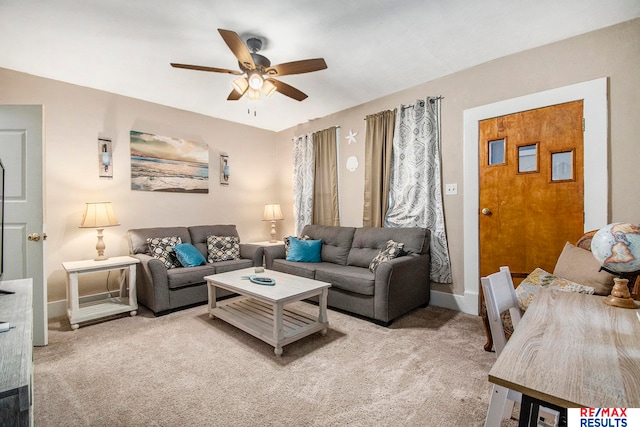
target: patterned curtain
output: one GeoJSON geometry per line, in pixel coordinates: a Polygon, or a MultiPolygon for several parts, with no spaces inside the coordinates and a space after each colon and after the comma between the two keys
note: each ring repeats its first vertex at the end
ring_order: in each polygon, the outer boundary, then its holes
{"type": "Polygon", "coordinates": [[[293,176],[294,212],[295,230],[296,236],[300,236],[304,226],[312,223],[313,201],[314,175],[314,155],[312,133],[293,137],[293,176]]]}
{"type": "Polygon", "coordinates": [[[452,279],[450,262],[445,229],[441,187],[440,128],[440,98],[428,97],[409,105],[402,105],[398,108],[393,141],[393,150],[391,166],[391,180],[388,210],[385,219],[385,227],[425,227],[431,231],[430,245],[431,257],[431,280],[440,283],[451,283],[452,279]]]}

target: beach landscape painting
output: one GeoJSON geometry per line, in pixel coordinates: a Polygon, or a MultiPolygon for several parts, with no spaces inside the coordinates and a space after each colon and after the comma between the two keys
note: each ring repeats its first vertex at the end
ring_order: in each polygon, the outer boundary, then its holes
{"type": "Polygon", "coordinates": [[[198,193],[208,193],[209,157],[209,149],[206,143],[195,142],[182,139],[155,135],[131,130],[130,135],[131,169],[131,189],[142,191],[198,193]]]}

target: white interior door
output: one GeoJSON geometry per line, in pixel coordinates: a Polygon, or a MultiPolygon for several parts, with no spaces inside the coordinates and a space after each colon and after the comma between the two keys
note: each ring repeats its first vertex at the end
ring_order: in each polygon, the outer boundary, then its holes
{"type": "Polygon", "coordinates": [[[43,186],[43,106],[21,105],[19,106],[0,106],[0,157],[5,169],[5,196],[4,271],[3,280],[33,278],[33,331],[34,345],[46,345],[48,340],[47,325],[47,293],[46,276],[44,272],[44,237],[43,186]]]}

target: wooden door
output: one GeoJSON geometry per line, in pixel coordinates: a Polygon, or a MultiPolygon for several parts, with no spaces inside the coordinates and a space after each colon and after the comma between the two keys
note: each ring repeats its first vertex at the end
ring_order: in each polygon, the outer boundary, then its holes
{"type": "Polygon", "coordinates": [[[524,277],[538,266],[551,273],[566,242],[575,242],[584,233],[583,124],[583,101],[566,103],[480,121],[479,141],[480,225],[480,275],[485,276],[499,270],[499,266],[509,266],[515,277],[524,277]]]}
{"type": "Polygon", "coordinates": [[[0,157],[5,169],[5,198],[4,269],[3,280],[32,278],[33,288],[33,337],[34,345],[46,345],[48,340],[47,297],[47,286],[44,271],[44,253],[43,172],[43,107],[38,105],[18,105],[14,106],[0,106],[0,157]]]}

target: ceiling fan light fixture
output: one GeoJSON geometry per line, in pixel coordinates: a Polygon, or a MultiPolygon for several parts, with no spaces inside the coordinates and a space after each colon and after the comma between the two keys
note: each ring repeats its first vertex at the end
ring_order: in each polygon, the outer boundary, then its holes
{"type": "Polygon", "coordinates": [[[248,99],[253,101],[257,100],[260,100],[261,96],[260,94],[260,90],[256,90],[252,88],[249,88],[247,92],[248,99]]]}
{"type": "Polygon", "coordinates": [[[245,77],[241,77],[236,79],[232,82],[233,89],[241,95],[245,93],[249,86],[249,83],[245,77]]]}
{"type": "Polygon", "coordinates": [[[302,74],[327,69],[327,64],[323,58],[318,58],[295,61],[273,65],[268,58],[258,53],[262,48],[263,40],[257,37],[252,37],[247,40],[246,45],[236,32],[230,30],[218,29],[220,35],[237,60],[240,70],[176,63],[171,62],[170,65],[175,68],[230,74],[236,76],[231,84],[233,88],[227,97],[227,101],[237,101],[245,95],[253,100],[260,100],[263,91],[267,98],[277,91],[281,94],[297,101],[302,101],[307,98],[306,94],[282,81],[272,78],[298,74],[302,74]]]}
{"type": "Polygon", "coordinates": [[[265,79],[262,89],[264,93],[267,97],[270,97],[276,90],[276,86],[270,81],[265,79]]]}
{"type": "Polygon", "coordinates": [[[259,72],[253,72],[249,74],[248,78],[249,82],[249,86],[253,89],[258,91],[263,87],[264,81],[263,77],[262,76],[259,72]]]}

